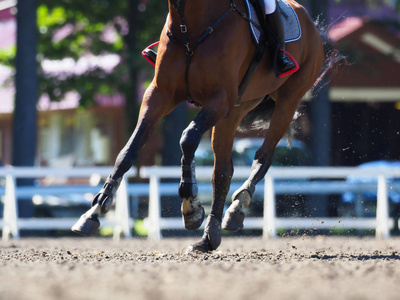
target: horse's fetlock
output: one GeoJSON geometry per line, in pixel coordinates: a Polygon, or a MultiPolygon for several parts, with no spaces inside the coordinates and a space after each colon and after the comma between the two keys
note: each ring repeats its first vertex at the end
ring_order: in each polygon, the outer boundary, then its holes
{"type": "Polygon", "coordinates": [[[198,189],[197,184],[181,182],[179,188],[179,195],[182,199],[189,198],[196,198],[198,193],[198,189]]]}
{"type": "Polygon", "coordinates": [[[232,196],[232,202],[236,201],[235,200],[239,201],[240,204],[242,208],[244,208],[248,207],[251,201],[252,197],[252,196],[249,190],[245,188],[241,188],[235,192],[232,196]]]}
{"type": "Polygon", "coordinates": [[[122,176],[116,179],[113,179],[110,175],[106,180],[104,184],[102,189],[100,191],[94,198],[92,202],[92,207],[96,205],[97,203],[101,208],[101,213],[102,215],[107,213],[110,209],[113,202],[113,199],[116,192],[122,180],[122,176]]]}
{"type": "Polygon", "coordinates": [[[102,201],[100,205],[101,207],[101,214],[103,215],[107,213],[110,209],[112,205],[113,201],[114,200],[110,197],[106,196],[104,200],[102,201]]]}

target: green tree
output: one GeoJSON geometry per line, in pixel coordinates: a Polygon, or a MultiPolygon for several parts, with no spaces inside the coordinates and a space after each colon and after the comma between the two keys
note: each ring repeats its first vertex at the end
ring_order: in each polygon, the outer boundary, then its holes
{"type": "MultiPolygon", "coordinates": [[[[39,95],[47,94],[52,101],[61,101],[67,92],[74,91],[80,95],[80,106],[87,107],[93,106],[96,95],[119,93],[125,95],[129,115],[127,119],[128,131],[131,131],[136,121],[138,102],[136,98],[137,82],[137,73],[141,70],[147,70],[149,75],[154,71],[141,56],[140,51],[150,43],[159,39],[160,32],[164,24],[167,12],[167,0],[90,0],[86,1],[72,0],[39,0],[37,10],[38,44],[37,42],[39,85],[39,95]],[[75,64],[83,57],[87,57],[91,55],[101,57],[108,54],[117,54],[120,60],[111,73],[99,67],[91,67],[82,72],[44,72],[43,65],[45,61],[55,61],[67,58],[75,64]]],[[[14,66],[16,47],[0,50],[0,63],[5,65],[14,66]]]]}
{"type": "Polygon", "coordinates": [[[76,62],[82,57],[90,54],[98,56],[109,54],[117,54],[120,58],[120,63],[109,73],[98,67],[88,69],[82,74],[45,74],[41,69],[40,78],[40,92],[48,94],[52,100],[61,100],[67,91],[77,91],[81,97],[80,106],[87,107],[92,105],[97,94],[108,94],[121,93],[125,96],[127,104],[126,111],[128,115],[127,122],[127,132],[131,131],[136,121],[138,102],[136,98],[137,82],[137,73],[142,69],[147,68],[150,74],[152,70],[141,57],[140,51],[149,43],[158,39],[159,34],[165,20],[167,9],[166,1],[160,0],[92,0],[88,1],[68,0],[59,1],[41,0],[38,10],[38,26],[40,34],[38,53],[44,58],[55,60],[66,58],[71,58],[76,62]],[[58,38],[63,32],[65,36],[58,38]]]}

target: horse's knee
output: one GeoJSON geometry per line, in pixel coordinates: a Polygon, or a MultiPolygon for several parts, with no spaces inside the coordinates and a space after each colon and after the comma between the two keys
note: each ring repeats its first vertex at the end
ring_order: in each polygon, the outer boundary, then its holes
{"type": "MultiPolygon", "coordinates": [[[[193,159],[196,150],[200,142],[202,135],[208,130],[214,126],[220,120],[228,115],[229,111],[228,105],[224,102],[222,106],[220,100],[212,101],[213,105],[212,108],[203,108],[193,121],[189,125],[183,132],[180,141],[180,145],[184,156],[185,162],[189,164],[191,159],[193,159]]],[[[213,99],[218,99],[218,97],[213,97],[213,99]]]]}

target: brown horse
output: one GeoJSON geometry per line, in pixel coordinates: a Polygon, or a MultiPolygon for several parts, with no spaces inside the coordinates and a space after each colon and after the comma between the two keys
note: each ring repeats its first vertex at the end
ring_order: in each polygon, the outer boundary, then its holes
{"type": "Polygon", "coordinates": [[[201,109],[197,116],[184,131],[180,142],[182,153],[182,175],[178,194],[183,200],[181,210],[185,228],[192,230],[199,228],[204,218],[204,210],[200,203],[196,201],[197,189],[194,155],[203,134],[212,128],[212,146],[215,158],[212,182],[214,192],[210,215],[207,219],[203,237],[199,242],[189,247],[190,250],[209,251],[217,249],[221,241],[221,227],[231,231],[240,230],[243,226],[244,215],[242,209],[249,204],[258,182],[263,179],[271,164],[275,147],[290,125],[295,112],[303,96],[313,86],[320,74],[324,58],[323,44],[319,32],[305,9],[293,0],[287,0],[297,13],[303,34],[298,41],[287,44],[287,50],[299,64],[299,71],[278,79],[273,68],[273,48],[267,47],[260,63],[242,95],[238,97],[238,87],[245,75],[252,60],[256,47],[243,14],[246,10],[244,0],[169,0],[169,16],[161,34],[153,81],[144,94],[137,125],[131,137],[118,156],[113,171],[107,179],[103,188],[93,201],[92,208],[72,227],[73,231],[86,235],[90,235],[96,232],[99,226],[98,216],[107,212],[123,175],[129,170],[138,154],[139,149],[143,146],[161,118],[169,113],[179,104],[188,100],[197,104],[201,109]],[[240,123],[251,110],[253,114],[268,114],[257,107],[267,95],[275,102],[269,128],[264,131],[264,143],[255,155],[250,175],[241,188],[234,193],[231,205],[223,218],[223,209],[233,173],[231,154],[235,133],[240,123]]]}

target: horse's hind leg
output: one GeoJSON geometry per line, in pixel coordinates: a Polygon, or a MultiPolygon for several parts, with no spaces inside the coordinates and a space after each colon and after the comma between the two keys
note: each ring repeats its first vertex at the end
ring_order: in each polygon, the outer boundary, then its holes
{"type": "Polygon", "coordinates": [[[92,235],[96,233],[100,225],[98,217],[107,213],[111,206],[115,194],[121,181],[123,176],[131,167],[138,154],[138,152],[150,135],[161,118],[172,110],[178,104],[173,101],[164,95],[152,85],[147,90],[144,96],[139,115],[138,122],[134,131],[128,142],[120,152],[116,160],[113,171],[107,178],[103,187],[92,202],[92,208],[81,217],[76,224],[72,227],[72,231],[87,236],[92,235]]]}
{"type": "MultiPolygon", "coordinates": [[[[308,26],[301,26],[308,29],[303,31],[303,40],[308,42],[305,43],[304,60],[299,71],[295,73],[276,91],[269,96],[276,101],[275,107],[271,119],[269,129],[266,129],[264,142],[260,148],[256,153],[251,168],[251,173],[248,179],[239,190],[234,193],[232,204],[225,214],[223,222],[223,228],[232,231],[240,230],[243,226],[243,215],[241,209],[248,204],[255,191],[256,184],[263,179],[272,163],[273,154],[277,144],[289,127],[299,103],[304,95],[313,85],[317,79],[322,67],[324,54],[320,36],[317,30],[308,30],[312,24],[309,18],[303,11],[301,23],[303,24],[309,22],[308,26]]],[[[294,42],[291,47],[295,50],[296,45],[294,42]]]]}
{"type": "Polygon", "coordinates": [[[183,156],[181,161],[182,171],[182,175],[179,190],[179,194],[183,201],[181,207],[181,211],[183,219],[184,228],[191,230],[198,229],[204,220],[204,209],[198,201],[196,201],[197,193],[197,183],[195,173],[195,166],[194,155],[203,134],[212,127],[222,118],[227,114],[228,108],[222,96],[217,94],[213,99],[215,101],[210,101],[211,105],[208,107],[203,107],[202,109],[196,117],[183,132],[180,142],[183,156]]]}
{"type": "Polygon", "coordinates": [[[273,112],[269,129],[266,130],[264,142],[260,148],[256,153],[252,164],[250,176],[241,187],[232,195],[232,203],[226,212],[222,224],[222,228],[226,230],[235,232],[243,229],[244,213],[242,209],[248,206],[256,188],[256,184],[263,179],[272,163],[273,155],[276,145],[283,136],[289,127],[301,98],[299,95],[292,95],[287,98],[283,97],[276,101],[274,112],[273,112]]]}

